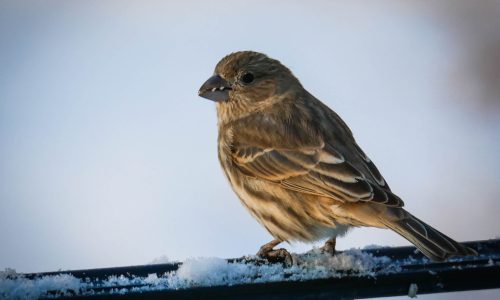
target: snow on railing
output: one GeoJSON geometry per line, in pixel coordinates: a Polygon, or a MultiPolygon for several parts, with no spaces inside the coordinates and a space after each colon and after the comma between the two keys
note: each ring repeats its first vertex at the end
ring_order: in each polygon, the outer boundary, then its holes
{"type": "Polygon", "coordinates": [[[500,288],[500,240],[489,240],[464,243],[480,253],[477,257],[452,258],[446,262],[432,263],[413,247],[355,249],[339,252],[334,257],[315,250],[302,254],[293,254],[294,265],[269,264],[253,256],[236,259],[205,258],[189,259],[182,263],[172,263],[125,267],[43,273],[27,274],[19,274],[12,270],[0,271],[0,299],[76,298],[81,299],[92,299],[109,297],[129,299],[165,298],[172,299],[191,297],[234,298],[248,297],[246,298],[300,299],[308,297],[330,299],[340,298],[345,299],[405,295],[413,297],[418,294],[496,288],[500,288]]]}

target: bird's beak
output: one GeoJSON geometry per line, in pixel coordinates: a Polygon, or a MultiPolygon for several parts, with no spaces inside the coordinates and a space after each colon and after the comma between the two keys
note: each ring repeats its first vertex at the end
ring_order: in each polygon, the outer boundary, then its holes
{"type": "Polygon", "coordinates": [[[225,80],[220,76],[216,74],[208,79],[200,88],[198,94],[201,97],[214,101],[218,102],[227,101],[229,97],[229,91],[232,90],[231,85],[225,80]]]}

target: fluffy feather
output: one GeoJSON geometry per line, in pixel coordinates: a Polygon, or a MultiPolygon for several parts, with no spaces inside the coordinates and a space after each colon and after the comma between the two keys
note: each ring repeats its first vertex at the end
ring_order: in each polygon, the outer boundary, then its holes
{"type": "MultiPolygon", "coordinates": [[[[425,255],[434,260],[442,260],[453,255],[472,255],[474,251],[456,242],[413,216],[403,209],[404,202],[393,193],[374,164],[357,144],[350,129],[336,113],[304,89],[297,78],[281,63],[261,53],[246,51],[231,54],[223,58],[216,66],[215,73],[230,85],[228,100],[217,102],[217,109],[219,133],[218,140],[218,151],[220,163],[235,192],[254,217],[279,241],[312,241],[344,234],[350,226],[372,226],[382,228],[390,228],[417,246],[425,255]]],[[[273,248],[278,242],[271,242],[267,248],[273,248]]]]}

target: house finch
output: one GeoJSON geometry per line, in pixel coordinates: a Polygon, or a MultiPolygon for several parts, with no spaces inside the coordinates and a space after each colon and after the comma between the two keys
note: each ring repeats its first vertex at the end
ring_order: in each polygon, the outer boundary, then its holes
{"type": "Polygon", "coordinates": [[[223,58],[216,66],[214,75],[203,84],[198,95],[216,102],[218,121],[218,156],[223,169],[233,189],[247,209],[268,231],[275,239],[260,248],[259,255],[272,261],[290,259],[289,253],[283,249],[273,249],[282,241],[313,241],[328,238],[323,249],[333,254],[335,250],[335,238],[345,234],[350,227],[367,226],[391,229],[411,242],[424,254],[432,260],[441,261],[453,255],[475,255],[475,251],[453,240],[403,209],[404,202],[393,193],[373,163],[357,144],[349,128],[337,114],[303,88],[300,82],[287,67],[261,53],[246,51],[233,53],[223,58]]]}

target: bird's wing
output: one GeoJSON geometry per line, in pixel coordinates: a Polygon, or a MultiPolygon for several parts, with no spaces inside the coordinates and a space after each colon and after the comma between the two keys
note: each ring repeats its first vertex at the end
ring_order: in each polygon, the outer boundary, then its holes
{"type": "MultiPolygon", "coordinates": [[[[305,146],[292,149],[282,149],[275,147],[256,146],[243,140],[232,145],[231,150],[234,163],[246,175],[273,182],[280,183],[284,188],[304,193],[329,197],[338,201],[347,202],[369,201],[386,205],[400,207],[404,205],[402,200],[391,192],[387,187],[383,187],[369,176],[365,176],[361,171],[345,159],[343,155],[330,145],[322,143],[320,146],[310,147],[305,146]]],[[[365,169],[370,169],[367,165],[365,169]]]]}

